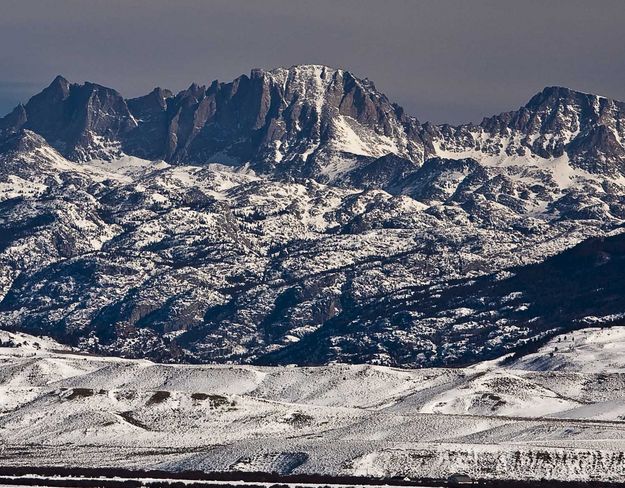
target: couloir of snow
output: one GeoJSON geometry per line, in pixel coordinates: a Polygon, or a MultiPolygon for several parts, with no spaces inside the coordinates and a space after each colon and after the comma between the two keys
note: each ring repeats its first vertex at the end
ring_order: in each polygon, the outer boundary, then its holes
{"type": "Polygon", "coordinates": [[[166,365],[145,361],[83,355],[48,339],[0,331],[0,443],[5,463],[27,465],[118,466],[144,468],[264,471],[382,476],[441,477],[460,470],[477,477],[539,479],[602,479],[625,480],[624,441],[625,326],[602,329],[586,329],[557,337],[532,354],[513,361],[509,357],[464,368],[404,370],[377,366],[337,364],[313,368],[281,367],[166,365]]]}

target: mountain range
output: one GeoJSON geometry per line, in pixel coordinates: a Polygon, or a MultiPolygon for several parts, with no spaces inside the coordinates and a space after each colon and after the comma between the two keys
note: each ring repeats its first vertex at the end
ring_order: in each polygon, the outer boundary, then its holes
{"type": "Polygon", "coordinates": [[[345,362],[411,367],[461,365],[527,349],[562,332],[591,325],[619,323],[623,317],[625,189],[625,103],[560,87],[547,87],[519,109],[484,119],[480,124],[440,125],[420,122],[379,92],[373,83],[340,69],[306,65],[265,71],[257,69],[228,83],[195,84],[177,94],[158,88],[139,98],[125,99],[115,90],[91,83],[73,84],[62,77],[0,120],[0,322],[5,329],[45,335],[87,351],[170,362],[226,362],[264,364],[321,364],[345,362]]]}

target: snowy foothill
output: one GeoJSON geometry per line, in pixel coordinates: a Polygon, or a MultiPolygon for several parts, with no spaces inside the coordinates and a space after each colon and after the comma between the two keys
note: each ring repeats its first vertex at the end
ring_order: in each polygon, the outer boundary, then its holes
{"type": "Polygon", "coordinates": [[[625,479],[622,452],[625,448],[624,402],[625,366],[621,359],[625,341],[625,327],[580,330],[554,339],[536,352],[511,362],[508,358],[458,369],[395,369],[381,366],[336,364],[318,367],[267,367],[224,365],[166,365],[147,361],[85,355],[46,338],[6,332],[0,332],[0,433],[5,465],[100,466],[178,470],[274,472],[285,474],[310,473],[330,475],[444,477],[456,471],[487,478],[625,479]]]}

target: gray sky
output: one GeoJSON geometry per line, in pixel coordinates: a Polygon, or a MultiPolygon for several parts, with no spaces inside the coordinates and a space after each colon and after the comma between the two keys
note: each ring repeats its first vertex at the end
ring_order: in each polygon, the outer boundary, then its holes
{"type": "Polygon", "coordinates": [[[215,79],[228,81],[254,67],[268,68],[308,63],[324,64],[348,69],[358,76],[371,78],[384,93],[422,121],[449,122],[478,121],[487,115],[517,108],[546,85],[560,85],[625,100],[625,0],[204,0],[0,0],[0,113],[7,113],[17,102],[26,100],[60,74],[75,82],[91,81],[113,87],[128,97],[146,93],[157,85],[175,90],[185,88],[193,81],[206,84],[215,79]]]}

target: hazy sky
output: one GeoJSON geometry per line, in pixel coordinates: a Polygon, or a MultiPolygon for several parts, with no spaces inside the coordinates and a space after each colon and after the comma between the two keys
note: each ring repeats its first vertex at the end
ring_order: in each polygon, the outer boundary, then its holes
{"type": "Polygon", "coordinates": [[[185,88],[193,81],[206,84],[215,79],[227,81],[256,67],[268,68],[308,63],[324,64],[348,69],[358,76],[371,78],[384,93],[422,121],[448,122],[479,121],[483,116],[517,108],[546,85],[560,85],[625,100],[625,0],[210,0],[0,0],[0,113],[4,113],[48,84],[58,73],[77,83],[87,80],[114,87],[127,97],[138,96],[158,85],[175,90],[185,88]]]}

